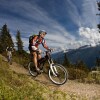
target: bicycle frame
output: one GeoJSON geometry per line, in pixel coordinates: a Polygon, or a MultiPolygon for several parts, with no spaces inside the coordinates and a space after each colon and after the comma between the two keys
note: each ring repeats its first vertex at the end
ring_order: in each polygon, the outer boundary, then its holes
{"type": "Polygon", "coordinates": [[[54,67],[54,63],[51,57],[50,52],[51,51],[46,51],[45,53],[47,54],[37,62],[41,64],[42,62],[43,64],[44,65],[47,60],[48,62],[48,63],[50,66],[50,68],[54,76],[57,76],[58,73],[55,66],[54,67]]]}

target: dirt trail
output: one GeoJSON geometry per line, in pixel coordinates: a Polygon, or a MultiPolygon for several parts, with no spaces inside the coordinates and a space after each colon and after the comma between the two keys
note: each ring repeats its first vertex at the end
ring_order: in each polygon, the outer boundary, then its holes
{"type": "Polygon", "coordinates": [[[23,66],[20,65],[14,62],[13,62],[11,66],[10,64],[10,69],[16,72],[16,73],[25,74],[29,75],[28,70],[27,71],[24,67],[23,69],[23,66]]]}
{"type": "Polygon", "coordinates": [[[70,80],[66,83],[63,85],[58,86],[53,84],[49,79],[47,75],[43,74],[41,75],[39,75],[39,76],[35,78],[35,80],[40,82],[45,85],[46,85],[51,89],[55,90],[59,90],[69,94],[74,94],[84,97],[88,98],[90,100],[95,100],[96,99],[97,100],[96,98],[99,98],[98,100],[99,100],[100,100],[100,91],[100,85],[96,84],[92,84],[80,83],[76,81],[72,81],[70,80]]]}
{"type": "Polygon", "coordinates": [[[89,100],[96,100],[94,98],[98,97],[99,99],[100,100],[100,85],[94,84],[89,84],[81,83],[73,81],[68,81],[68,83],[63,85],[64,86],[59,87],[60,90],[71,94],[74,93],[75,94],[89,98],[89,100]]]}
{"type": "MultiPolygon", "coordinates": [[[[35,78],[34,79],[34,80],[39,82],[43,84],[48,86],[50,89],[55,90],[60,90],[65,92],[66,93],[71,94],[75,94],[81,96],[89,98],[87,99],[90,100],[100,100],[100,89],[100,85],[95,84],[91,84],[79,83],[75,81],[70,81],[70,80],[66,83],[64,85],[58,86],[54,84],[49,80],[48,75],[44,74],[41,74],[39,75],[35,78]],[[95,99],[95,98],[99,98],[99,99],[95,99]]],[[[10,69],[16,72],[17,73],[19,73],[29,75],[29,74],[28,70],[27,70],[20,65],[14,62],[13,62],[11,66],[10,64],[10,69]]],[[[32,78],[33,80],[33,77],[31,77],[32,78]]]]}
{"type": "MultiPolygon", "coordinates": [[[[42,74],[38,75],[35,79],[34,77],[34,80],[39,82],[43,84],[48,86],[50,88],[54,90],[60,90],[70,94],[76,94],[77,95],[86,97],[90,100],[95,100],[96,97],[99,97],[100,99],[100,85],[95,84],[91,84],[79,83],[76,81],[72,81],[70,80],[66,83],[64,85],[58,86],[54,84],[49,80],[48,75],[44,74],[42,74]]],[[[14,65],[10,65],[11,67],[9,68],[18,73],[25,74],[29,75],[29,73],[26,69],[15,63],[12,64],[14,65]]],[[[99,98],[98,100],[100,100],[99,98]]]]}

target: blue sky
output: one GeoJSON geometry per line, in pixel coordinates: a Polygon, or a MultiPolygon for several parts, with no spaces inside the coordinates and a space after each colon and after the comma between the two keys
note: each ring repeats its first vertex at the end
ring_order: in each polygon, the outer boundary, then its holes
{"type": "Polygon", "coordinates": [[[90,44],[93,45],[97,44],[100,40],[100,35],[98,32],[96,27],[99,22],[99,19],[97,15],[96,17],[96,13],[100,13],[97,10],[96,0],[0,0],[0,29],[5,23],[7,24],[11,34],[14,41],[16,41],[15,37],[17,30],[20,30],[23,42],[24,42],[25,49],[27,49],[28,43],[28,38],[32,33],[38,34],[38,31],[41,30],[46,30],[48,34],[47,35],[45,38],[46,38],[48,46],[53,47],[60,49],[78,48],[79,46],[88,45],[90,44]]]}

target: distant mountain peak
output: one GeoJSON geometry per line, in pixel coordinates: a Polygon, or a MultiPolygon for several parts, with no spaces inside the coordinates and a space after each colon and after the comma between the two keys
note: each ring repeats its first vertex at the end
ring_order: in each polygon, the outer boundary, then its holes
{"type": "Polygon", "coordinates": [[[91,47],[91,45],[85,45],[78,48],[79,49],[85,49],[91,47]]]}

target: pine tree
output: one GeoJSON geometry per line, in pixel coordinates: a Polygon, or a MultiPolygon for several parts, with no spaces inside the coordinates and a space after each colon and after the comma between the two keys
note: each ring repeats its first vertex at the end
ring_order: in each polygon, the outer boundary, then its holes
{"type": "Polygon", "coordinates": [[[75,65],[77,69],[82,69],[80,70],[88,71],[88,67],[86,65],[82,60],[78,60],[75,65]]]}
{"type": "Polygon", "coordinates": [[[0,48],[2,43],[1,42],[1,28],[0,31],[0,48]]]}
{"type": "Polygon", "coordinates": [[[0,33],[0,49],[1,47],[0,51],[1,53],[6,50],[7,47],[9,46],[14,47],[14,44],[9,31],[6,24],[4,25],[3,26],[0,33]]]}
{"type": "Polygon", "coordinates": [[[23,52],[23,43],[21,39],[20,33],[19,29],[17,32],[16,39],[17,43],[16,41],[18,52],[21,53],[23,52]]]}

